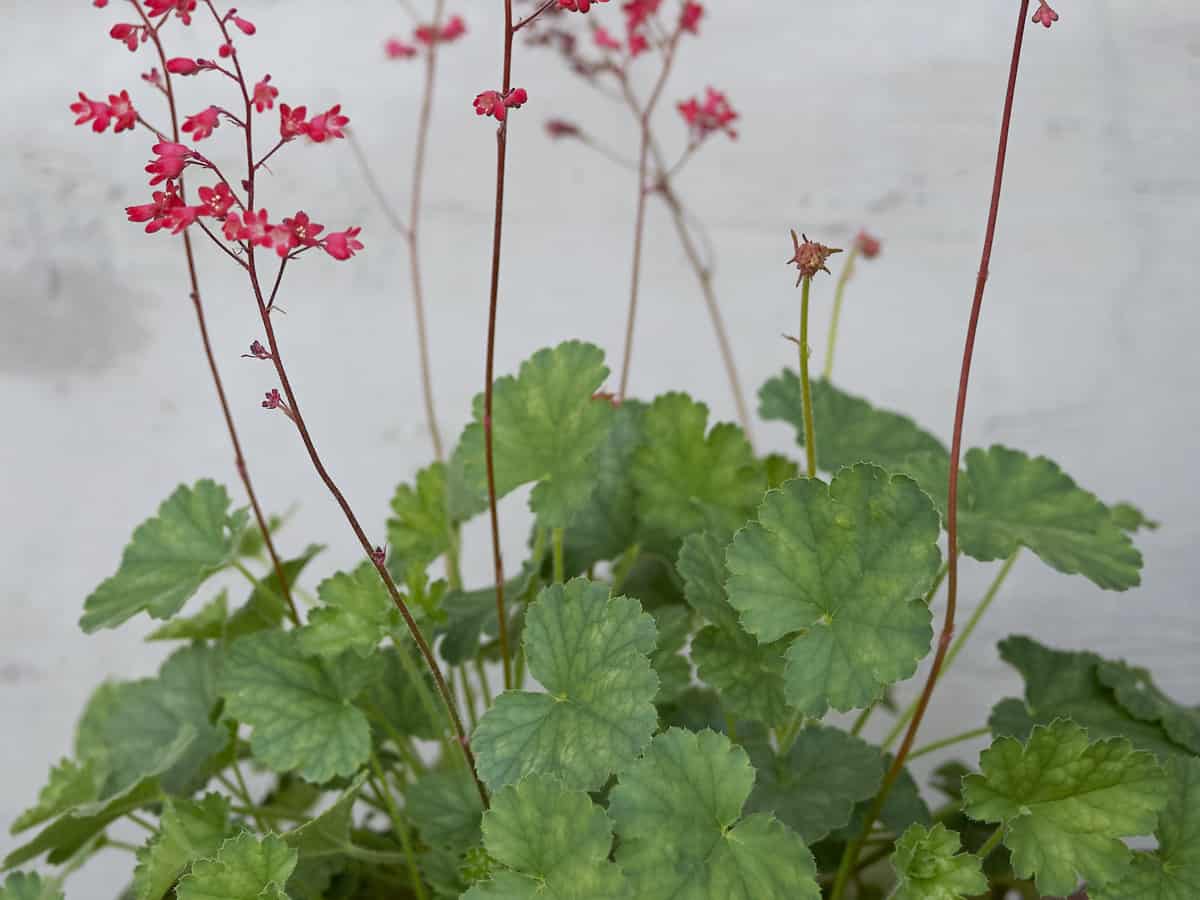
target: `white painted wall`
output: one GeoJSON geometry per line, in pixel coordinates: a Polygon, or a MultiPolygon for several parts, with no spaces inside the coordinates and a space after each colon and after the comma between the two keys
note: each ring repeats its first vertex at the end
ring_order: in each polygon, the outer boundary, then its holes
{"type": "MultiPolygon", "coordinates": [[[[1179,698],[1199,703],[1196,625],[1198,385],[1196,367],[1200,123],[1200,8],[1190,0],[1062,0],[1057,28],[1029,30],[1005,195],[967,422],[969,445],[999,441],[1049,456],[1104,499],[1134,499],[1165,525],[1139,541],[1147,559],[1143,588],[1113,595],[1024,559],[929,717],[931,738],[973,726],[1017,679],[996,659],[994,640],[1013,631],[1034,631],[1055,644],[1093,647],[1149,665],[1179,698]]],[[[136,81],[143,63],[104,36],[113,19],[79,0],[26,4],[0,3],[6,49],[0,61],[0,398],[4,412],[0,457],[0,622],[0,818],[6,823],[33,799],[51,761],[69,750],[75,718],[95,679],[151,674],[163,650],[140,642],[146,622],[85,639],[75,625],[84,596],[114,569],[129,533],[178,482],[208,475],[235,484],[228,447],[199,351],[175,242],[126,224],[120,208],[143,197],[144,136],[97,136],[73,127],[66,108],[80,87],[95,95],[128,86],[159,121],[155,98],[136,81]]],[[[747,383],[756,386],[793,357],[778,333],[795,328],[797,294],[785,265],[789,226],[836,244],[865,223],[885,238],[884,257],[862,268],[850,292],[836,377],[844,386],[911,415],[946,437],[990,180],[1015,3],[897,4],[847,0],[837,3],[715,3],[702,40],[685,47],[667,99],[719,85],[743,113],[739,142],[712,141],[680,182],[719,248],[718,288],[747,383]]],[[[284,289],[280,332],[317,441],[353,503],[378,535],[392,489],[430,456],[417,393],[413,330],[403,255],[342,146],[298,148],[281,155],[266,194],[272,212],[304,208],[332,226],[362,222],[368,250],[352,264],[308,259],[284,289]]],[[[577,146],[547,142],[539,126],[546,116],[570,116],[631,155],[631,123],[539,51],[519,51],[515,79],[532,97],[514,117],[498,360],[505,372],[538,347],[570,336],[596,341],[617,356],[627,294],[633,180],[577,146]]],[[[451,435],[466,421],[470,398],[481,386],[493,166],[493,130],[470,111],[470,98],[497,80],[500,3],[463,0],[471,34],[447,53],[438,97],[425,244],[439,406],[451,435]]],[[[317,0],[274,0],[243,9],[261,28],[242,48],[251,72],[271,72],[286,101],[344,105],[385,179],[403,202],[419,79],[416,66],[382,61],[381,38],[406,26],[397,4],[368,0],[349,13],[317,0]]],[[[203,280],[212,327],[260,493],[275,511],[298,506],[280,544],[290,552],[315,539],[330,544],[321,573],[356,559],[352,540],[284,421],[257,408],[273,381],[268,367],[238,358],[260,329],[235,271],[206,248],[203,280]]],[[[708,399],[722,418],[732,410],[701,303],[662,210],[652,212],[634,387],[642,395],[683,386],[708,399]]],[[[111,897],[129,863],[111,852],[73,885],[73,898],[111,897]]],[[[526,527],[522,500],[504,503],[507,559],[516,564],[526,527]]],[[[488,549],[483,529],[471,529],[466,563],[474,584],[486,581],[488,549]]],[[[968,561],[964,594],[969,608],[991,571],[968,561]]],[[[184,110],[209,102],[215,80],[187,83],[184,110]]],[[[759,427],[762,446],[789,448],[786,428],[759,427]]],[[[660,130],[679,147],[684,134],[665,103],[660,130]]],[[[816,335],[823,335],[830,286],[816,297],[816,335]]],[[[615,2],[591,15],[615,22],[615,2]]]]}

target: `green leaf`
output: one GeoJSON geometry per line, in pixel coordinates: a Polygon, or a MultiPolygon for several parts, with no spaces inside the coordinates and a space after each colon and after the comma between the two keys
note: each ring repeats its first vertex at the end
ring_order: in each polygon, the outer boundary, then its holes
{"type": "Polygon", "coordinates": [[[222,651],[201,644],[180,648],[164,662],[156,678],[100,685],[86,707],[77,729],[76,754],[80,760],[95,759],[106,774],[99,796],[100,800],[121,792],[158,768],[162,751],[186,729],[193,737],[177,763],[162,775],[163,788],[170,793],[188,794],[207,781],[207,765],[229,742],[229,731],[212,716],[219,702],[216,686],[222,664],[222,651]]]}
{"type": "Polygon", "coordinates": [[[532,772],[557,776],[570,788],[598,789],[611,773],[634,758],[649,740],[658,719],[653,702],[659,683],[647,657],[657,646],[653,619],[642,611],[637,601],[627,597],[609,598],[608,586],[577,578],[564,585],[547,586],[527,612],[524,639],[530,673],[546,688],[546,694],[507,690],[481,720],[472,739],[481,778],[494,791],[532,772]]]}
{"type": "Polygon", "coordinates": [[[0,888],[0,900],[65,900],[57,881],[43,881],[37,873],[19,873],[11,873],[0,888]]]}
{"type": "Polygon", "coordinates": [[[1151,531],[1159,530],[1160,523],[1147,517],[1138,507],[1126,502],[1122,502],[1111,506],[1110,510],[1114,524],[1125,532],[1135,533],[1143,529],[1151,531]]]}
{"type": "Polygon", "coordinates": [[[643,442],[642,420],[647,406],[639,401],[626,399],[616,409],[607,438],[594,457],[594,489],[587,502],[573,517],[565,534],[565,555],[567,572],[582,571],[596,561],[614,559],[634,543],[637,537],[636,494],[629,472],[637,449],[643,442]]]}
{"type": "MultiPolygon", "coordinates": [[[[939,440],[906,416],[873,407],[865,400],[840,390],[824,379],[817,379],[811,383],[814,425],[818,466],[821,470],[835,472],[843,467],[866,461],[890,469],[915,453],[932,452],[946,455],[946,450],[939,440]]],[[[760,414],[764,419],[786,421],[795,427],[797,442],[803,447],[805,432],[801,381],[793,371],[785,369],[781,374],[767,381],[760,390],[760,414]]]]}
{"type": "Polygon", "coordinates": [[[768,488],[777,488],[787,481],[799,477],[801,473],[798,463],[780,454],[772,453],[765,457],[763,461],[767,478],[768,488]]]}
{"type": "Polygon", "coordinates": [[[637,493],[637,515],[653,539],[667,542],[707,528],[730,532],[741,526],[754,510],[766,487],[765,475],[741,429],[729,423],[717,424],[706,435],[708,407],[681,393],[669,393],[656,398],[643,417],[644,443],[635,453],[631,474],[637,493]]]}
{"type": "Polygon", "coordinates": [[[138,526],[125,550],[117,573],[104,581],[87,599],[80,626],[87,633],[118,626],[139,612],[145,611],[154,618],[165,619],[175,614],[209,577],[230,565],[236,556],[237,543],[249,523],[245,509],[230,513],[231,500],[224,488],[209,480],[201,480],[191,487],[181,486],[160,506],[157,515],[138,526]]]}
{"type": "Polygon", "coordinates": [[[657,646],[651,657],[651,664],[659,679],[659,690],[654,702],[661,704],[673,700],[691,685],[691,666],[687,657],[679,652],[684,649],[691,631],[691,610],[679,603],[660,607],[652,611],[657,633],[657,646]]]}
{"type": "Polygon", "coordinates": [[[406,810],[426,843],[464,849],[478,844],[480,840],[480,821],[483,811],[478,791],[470,776],[460,767],[452,771],[424,774],[412,784],[406,794],[406,810]]]}
{"type": "Polygon", "coordinates": [[[371,655],[381,640],[403,624],[400,615],[374,566],[364,561],[350,573],[340,572],[321,582],[318,588],[318,596],[323,605],[309,612],[307,624],[298,631],[297,640],[301,650],[307,654],[330,658],[352,649],[361,656],[371,655]]]}
{"type": "Polygon", "coordinates": [[[402,735],[435,740],[443,733],[445,724],[444,713],[436,696],[434,682],[424,663],[416,658],[415,651],[406,642],[404,651],[391,646],[376,653],[382,664],[382,673],[369,684],[360,702],[371,718],[381,716],[385,737],[390,737],[392,732],[402,735]],[[408,654],[408,666],[401,658],[401,652],[408,654]],[[420,680],[414,679],[411,673],[417,673],[420,680]]]}
{"type": "Polygon", "coordinates": [[[898,840],[891,859],[898,876],[898,884],[892,900],[959,900],[985,893],[989,882],[983,873],[980,859],[969,853],[962,853],[959,835],[939,823],[928,829],[920,825],[912,825],[898,840]]]}
{"type": "MultiPolygon", "coordinates": [[[[447,618],[437,627],[437,635],[445,635],[439,647],[440,656],[451,665],[459,665],[474,658],[478,654],[481,636],[496,638],[499,630],[495,585],[472,591],[448,591],[442,601],[441,610],[447,618]]],[[[520,573],[504,583],[505,598],[510,605],[525,595],[540,567],[541,560],[530,559],[524,564],[520,573]]],[[[510,622],[510,638],[513,630],[513,622],[510,622]]]]}
{"type": "MultiPolygon", "coordinates": [[[[985,450],[974,448],[965,454],[966,467],[959,480],[959,541],[962,552],[983,562],[1004,559],[1024,545],[1051,567],[1066,574],[1082,574],[1103,589],[1124,590],[1139,584],[1142,558],[1126,533],[1115,523],[1112,511],[1092,494],[1083,490],[1051,460],[996,445],[985,450]]],[[[948,459],[927,455],[910,460],[901,469],[914,477],[935,498],[940,510],[945,511],[948,459]]]]}
{"type": "Polygon", "coordinates": [[[784,723],[790,716],[785,696],[785,652],[790,644],[786,639],[767,644],[760,644],[751,636],[740,630],[728,630],[709,625],[698,633],[692,643],[692,657],[696,664],[699,677],[718,691],[725,706],[736,713],[740,719],[760,721],[771,727],[784,723]]]}
{"type": "Polygon", "coordinates": [[[355,849],[350,835],[354,802],[367,778],[366,772],[361,772],[351,783],[335,803],[315,818],[283,835],[286,844],[297,851],[301,860],[309,860],[322,857],[342,855],[355,849]]]}
{"type": "Polygon", "coordinates": [[[1132,855],[1120,838],[1150,833],[1168,798],[1168,780],[1152,754],[1135,750],[1128,740],[1112,739],[1089,743],[1087,730],[1061,718],[1047,726],[1036,726],[1025,744],[1013,738],[1000,738],[980,755],[980,773],[967,776],[963,781],[964,810],[972,819],[1003,824],[1005,844],[1011,850],[1013,870],[1022,878],[1033,878],[1042,894],[1065,895],[1075,891],[1080,879],[1098,887],[1125,876],[1132,855]]]}
{"type": "Polygon", "coordinates": [[[492,881],[477,884],[464,896],[468,900],[633,900],[622,871],[608,860],[613,841],[611,822],[606,814],[584,792],[567,790],[553,776],[531,775],[496,793],[491,809],[483,816],[484,843],[489,855],[509,869],[493,877],[492,881]]]}
{"type": "Polygon", "coordinates": [[[1193,900],[1200,895],[1200,757],[1177,757],[1168,766],[1170,784],[1168,804],[1161,814],[1155,834],[1158,840],[1157,851],[1135,853],[1131,867],[1121,879],[1104,887],[1088,886],[1092,900],[1193,900]]]}
{"type": "MultiPolygon", "coordinates": [[[[995,736],[1007,735],[1025,739],[1036,724],[1047,724],[1059,717],[1068,717],[1087,730],[1092,738],[1127,737],[1136,748],[1153,752],[1164,762],[1173,755],[1190,750],[1186,732],[1187,710],[1163,698],[1169,705],[1148,720],[1132,715],[1100,678],[1100,669],[1108,664],[1100,657],[1091,653],[1059,651],[1046,647],[1027,637],[1013,636],[999,643],[1000,657],[1019,670],[1026,683],[1025,700],[1004,700],[997,704],[989,721],[995,736]],[[1177,720],[1176,738],[1162,727],[1165,722],[1177,720]]],[[[1118,668],[1107,669],[1110,678],[1120,684],[1118,668]]]]}
{"type": "Polygon", "coordinates": [[[228,617],[228,589],[222,589],[217,596],[193,616],[173,618],[146,637],[146,641],[157,641],[180,640],[186,641],[205,640],[220,640],[224,635],[228,617]]]}
{"type": "Polygon", "coordinates": [[[198,802],[177,798],[167,798],[164,804],[159,831],[138,853],[133,887],[136,900],[161,900],[170,890],[180,876],[198,859],[215,856],[223,843],[230,836],[228,799],[211,792],[198,802]]]}
{"type": "Polygon", "coordinates": [[[454,536],[454,524],[449,517],[447,491],[447,466],[440,461],[418,471],[414,487],[404,484],[398,486],[391,502],[393,516],[387,520],[387,531],[393,565],[399,565],[400,572],[408,565],[426,566],[450,550],[454,536]]]}
{"type": "Polygon", "coordinates": [[[882,782],[883,764],[879,751],[862,740],[836,728],[810,724],[801,731],[786,754],[778,755],[766,740],[747,742],[747,750],[758,774],[748,808],[754,812],[770,812],[812,844],[849,823],[855,804],[873,797],[882,782]]]}
{"type": "Polygon", "coordinates": [[[819,900],[813,856],[796,834],[765,813],[742,817],[742,810],[756,778],[745,751],[731,744],[727,737],[708,730],[697,734],[673,728],[655,737],[644,755],[621,773],[619,784],[611,791],[609,811],[620,839],[616,854],[617,863],[624,868],[638,900],[664,900],[668,898],[721,898],[725,900],[819,900]]]}
{"type": "Polygon", "coordinates": [[[73,807],[39,832],[35,838],[10,852],[0,865],[0,869],[10,869],[47,853],[50,864],[60,864],[70,859],[78,851],[115,821],[131,812],[161,800],[163,796],[159,777],[177,763],[194,739],[194,733],[186,728],[171,743],[155,751],[153,766],[148,763],[145,777],[116,794],[97,801],[73,807]]]}
{"type": "Polygon", "coordinates": [[[229,715],[254,727],[251,744],[254,757],[276,773],[295,769],[307,780],[320,784],[335,776],[350,776],[369,758],[372,746],[367,716],[351,702],[378,673],[380,667],[374,657],[364,659],[350,652],[330,661],[305,655],[293,633],[266,631],[240,638],[231,645],[221,684],[229,715]]]}
{"type": "Polygon", "coordinates": [[[722,540],[710,532],[688,535],[682,543],[678,557],[677,570],[684,581],[686,601],[710,622],[726,631],[741,631],[737,612],[729,603],[725,589],[726,572],[725,559],[728,540],[722,540]]]}
{"type": "Polygon", "coordinates": [[[1159,724],[1171,739],[1194,754],[1200,754],[1200,708],[1188,708],[1174,701],[1157,687],[1148,670],[1121,662],[1101,661],[1095,671],[1100,682],[1113,691],[1117,703],[1127,712],[1140,721],[1159,724]]]}
{"type": "Polygon", "coordinates": [[[225,842],[215,859],[199,860],[193,866],[191,872],[180,881],[177,891],[178,900],[288,900],[284,888],[297,863],[297,851],[289,847],[282,838],[272,835],[259,839],[248,831],[225,842]]]}
{"type": "MultiPolygon", "coordinates": [[[[522,364],[518,377],[506,376],[495,380],[493,391],[493,451],[497,496],[503,496],[525,483],[536,482],[529,503],[540,524],[550,527],[564,527],[587,502],[595,486],[593,478],[594,456],[607,438],[614,411],[610,402],[592,397],[608,375],[602,351],[593,345],[572,340],[538,352],[522,364]]],[[[486,487],[483,422],[483,399],[481,394],[474,402],[475,422],[465,429],[456,454],[461,457],[467,482],[480,494],[486,487]]]]}
{"type": "Polygon", "coordinates": [[[64,758],[50,772],[47,784],[41,790],[36,804],[19,815],[11,826],[11,833],[16,834],[50,820],[75,807],[93,802],[99,798],[104,776],[97,760],[93,758],[81,763],[64,758]]]}
{"type": "Polygon", "coordinates": [[[861,464],[842,470],[828,486],[816,479],[795,480],[767,494],[756,520],[738,533],[727,552],[729,602],[742,613],[742,625],[763,643],[772,643],[799,631],[787,651],[785,677],[789,702],[808,716],[821,716],[830,706],[841,711],[866,706],[881,696],[886,685],[911,676],[932,641],[931,614],[921,599],[933,583],[940,561],[938,516],[927,495],[907,476],[894,476],[873,465],[861,464]]]}
{"type": "MultiPolygon", "coordinates": [[[[288,614],[277,574],[272,567],[259,581],[245,604],[231,615],[220,637],[229,640],[259,631],[278,628],[288,614]]],[[[325,549],[324,545],[310,543],[298,557],[280,562],[289,587],[294,587],[301,573],[312,560],[325,549]]]]}

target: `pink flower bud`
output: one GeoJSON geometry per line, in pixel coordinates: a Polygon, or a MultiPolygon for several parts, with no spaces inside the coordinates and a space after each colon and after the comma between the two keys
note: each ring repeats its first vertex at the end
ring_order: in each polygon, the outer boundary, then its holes
{"type": "Polygon", "coordinates": [[[195,59],[184,57],[176,57],[168,60],[166,64],[167,71],[172,74],[184,76],[194,75],[202,68],[195,59]]]}

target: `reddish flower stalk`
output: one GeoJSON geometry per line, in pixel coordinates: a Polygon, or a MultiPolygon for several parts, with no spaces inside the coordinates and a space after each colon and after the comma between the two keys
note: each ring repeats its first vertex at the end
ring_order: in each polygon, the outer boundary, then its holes
{"type": "MultiPolygon", "coordinates": [[[[210,340],[199,284],[193,249],[189,233],[183,230],[183,245],[191,291],[189,295],[193,305],[204,352],[234,453],[235,466],[245,489],[291,618],[294,624],[299,625],[300,619],[287,578],[253,485],[210,340]]],[[[161,83],[168,102],[173,140],[179,142],[180,131],[171,75],[167,70],[167,59],[159,36],[138,0],[133,0],[133,5],[145,24],[145,32],[152,40],[164,70],[161,83]]],[[[179,185],[180,196],[184,191],[182,178],[179,185]]]]}
{"type": "MultiPolygon", "coordinates": [[[[289,378],[272,322],[271,310],[283,271],[291,257],[285,257],[280,264],[280,271],[269,297],[264,294],[258,273],[254,241],[246,242],[246,270],[267,339],[269,352],[293,421],[316,472],[339,506],[365,554],[374,566],[411,634],[416,645],[432,674],[484,807],[489,805],[487,792],[478,775],[473,754],[456,703],[430,647],[387,568],[384,556],[368,539],[356,515],[323,463],[305,421],[289,378]]],[[[237,83],[243,99],[245,111],[244,131],[247,173],[244,183],[248,208],[253,208],[257,170],[253,150],[253,92],[243,74],[236,52],[231,54],[237,83]]],[[[204,0],[228,44],[232,43],[225,21],[219,16],[211,0],[204,0]]],[[[334,107],[322,122],[322,127],[340,127],[331,117],[337,113],[334,107]]]]}
{"type": "Polygon", "coordinates": [[[837,873],[831,900],[841,900],[861,849],[869,835],[908,757],[945,661],[954,632],[958,585],[958,484],[962,435],[969,379],[974,347],[996,229],[1013,105],[1029,0],[1021,0],[1012,53],[1001,124],[991,198],[985,236],[964,346],[955,411],[950,459],[947,508],[948,560],[948,595],[944,619],[933,661],[909,727],[867,815],[860,835],[847,846],[837,873]]]}
{"type": "Polygon", "coordinates": [[[627,390],[640,285],[641,265],[645,225],[645,216],[648,190],[647,179],[649,164],[651,136],[650,120],[671,70],[682,29],[678,23],[671,33],[664,51],[662,65],[657,79],[646,102],[641,108],[639,120],[640,138],[638,169],[638,193],[635,222],[629,306],[627,316],[622,365],[617,397],[624,400],[627,390]]]}

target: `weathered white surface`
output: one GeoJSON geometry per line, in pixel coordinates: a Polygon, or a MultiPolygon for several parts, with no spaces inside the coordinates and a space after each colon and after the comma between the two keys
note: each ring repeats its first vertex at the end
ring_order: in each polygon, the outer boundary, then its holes
{"type": "MultiPolygon", "coordinates": [[[[1029,31],[1000,229],[966,425],[969,445],[1000,441],[1049,456],[1105,499],[1135,499],[1165,526],[1140,540],[1147,562],[1144,588],[1125,595],[1105,593],[1026,558],[936,703],[925,734],[934,738],[974,726],[1015,679],[995,657],[994,640],[1013,631],[1034,631],[1062,646],[1088,645],[1150,665],[1180,698],[1200,703],[1196,642],[1198,381],[1195,366],[1200,127],[1193,112],[1200,89],[1200,8],[1191,0],[1062,1],[1059,27],[1029,31]]],[[[0,491],[5,527],[0,549],[0,819],[6,823],[33,798],[51,760],[69,751],[74,720],[94,679],[152,673],[163,650],[138,642],[146,623],[84,639],[75,624],[84,596],[114,568],[129,533],[179,481],[213,475],[239,490],[194,330],[176,242],[124,223],[120,208],[145,196],[140,167],[150,147],[143,135],[99,136],[72,127],[66,107],[79,87],[97,95],[127,85],[160,122],[155,97],[135,79],[147,57],[132,57],[104,35],[112,19],[79,0],[4,5],[0,201],[0,491]]],[[[681,187],[710,227],[719,252],[718,286],[747,384],[755,387],[793,357],[778,333],[795,328],[797,295],[786,267],[789,226],[835,243],[866,223],[885,238],[884,257],[863,267],[850,292],[836,374],[842,384],[947,433],[986,202],[1015,3],[898,4],[848,0],[837,3],[719,3],[701,42],[686,47],[666,98],[723,86],[744,115],[738,143],[715,140],[692,164],[681,187]]],[[[301,206],[332,227],[362,222],[368,251],[353,264],[307,259],[282,293],[281,337],[318,444],[372,533],[380,536],[390,491],[430,456],[419,406],[407,277],[400,248],[360,182],[347,146],[290,149],[279,157],[265,202],[280,215],[301,206]]],[[[575,335],[604,345],[618,366],[634,193],[632,178],[573,144],[549,144],[539,127],[545,116],[568,116],[632,154],[630,122],[539,51],[520,51],[515,78],[533,98],[514,118],[498,356],[502,373],[539,346],[575,335]]],[[[425,246],[438,398],[447,434],[455,435],[481,382],[494,146],[491,127],[471,114],[470,97],[497,79],[500,2],[462,4],[472,33],[448,53],[439,91],[425,246]]],[[[319,106],[342,100],[383,175],[403,201],[419,70],[380,60],[380,37],[405,25],[395,3],[356,3],[353,17],[318,0],[290,0],[247,7],[261,34],[242,45],[251,72],[272,72],[285,100],[319,106]]],[[[275,511],[300,504],[280,543],[290,552],[315,539],[331,545],[319,572],[355,560],[351,538],[283,418],[257,408],[273,380],[268,366],[238,358],[260,329],[235,271],[206,247],[204,285],[214,335],[260,494],[275,511]]],[[[729,418],[732,410],[706,317],[665,216],[653,210],[633,386],[641,394],[685,386],[729,418]]],[[[111,852],[73,885],[73,898],[110,897],[129,861],[111,852]]],[[[526,525],[522,499],[503,505],[508,562],[517,564],[526,525]]],[[[484,531],[471,529],[466,563],[475,584],[488,578],[484,531]]],[[[199,109],[221,80],[187,83],[183,110],[199,109]]],[[[968,561],[964,597],[972,605],[991,572],[968,561]]],[[[788,449],[786,428],[759,427],[760,445],[788,449]]],[[[684,137],[665,103],[662,130],[677,147],[684,137]]],[[[829,284],[816,297],[816,335],[823,335],[829,284]]],[[[216,136],[232,155],[228,124],[216,136]]],[[[592,15],[615,20],[615,3],[592,15]]]]}

